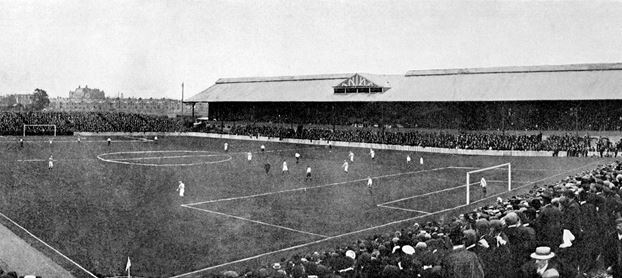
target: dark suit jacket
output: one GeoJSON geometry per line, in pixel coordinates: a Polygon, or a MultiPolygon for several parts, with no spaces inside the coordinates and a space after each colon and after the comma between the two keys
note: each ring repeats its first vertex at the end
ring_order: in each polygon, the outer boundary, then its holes
{"type": "Polygon", "coordinates": [[[563,241],[562,239],[563,233],[562,221],[563,215],[561,211],[557,208],[550,205],[547,205],[541,209],[539,214],[535,222],[536,235],[538,242],[539,246],[547,246],[556,251],[559,246],[563,241]]]}
{"type": "Polygon", "coordinates": [[[443,259],[441,263],[442,271],[442,278],[484,278],[484,273],[482,265],[480,260],[476,254],[468,250],[462,249],[450,253],[443,259]]]}
{"type": "Polygon", "coordinates": [[[622,277],[622,241],[618,239],[617,231],[607,234],[607,243],[604,247],[604,259],[605,267],[612,267],[613,273],[613,278],[622,277]]]}

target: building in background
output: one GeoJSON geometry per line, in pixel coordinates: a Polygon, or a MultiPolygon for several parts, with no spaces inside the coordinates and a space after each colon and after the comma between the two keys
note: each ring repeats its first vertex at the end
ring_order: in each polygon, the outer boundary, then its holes
{"type": "MultiPolygon", "coordinates": [[[[168,99],[164,98],[158,99],[151,98],[147,99],[139,98],[126,98],[120,97],[114,98],[106,97],[104,91],[86,86],[83,88],[79,87],[75,90],[69,92],[69,98],[62,97],[50,98],[50,104],[47,111],[62,111],[67,112],[71,111],[94,112],[120,112],[159,115],[165,115],[173,117],[182,114],[181,104],[181,100],[168,99]]],[[[195,115],[207,115],[207,104],[195,105],[195,115]]],[[[192,110],[185,108],[184,115],[190,115],[192,110]]]]}
{"type": "Polygon", "coordinates": [[[10,95],[0,96],[0,108],[10,110],[17,109],[19,110],[32,104],[32,94],[12,94],[10,95]]]}

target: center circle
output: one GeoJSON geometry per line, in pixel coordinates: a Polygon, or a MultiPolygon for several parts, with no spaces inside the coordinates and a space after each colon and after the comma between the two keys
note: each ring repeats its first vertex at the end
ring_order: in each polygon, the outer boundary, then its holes
{"type": "Polygon", "coordinates": [[[226,162],[232,159],[231,155],[216,152],[206,151],[178,150],[163,150],[161,151],[135,151],[121,152],[105,153],[97,155],[98,159],[105,162],[132,165],[159,167],[168,167],[191,166],[226,162]]]}

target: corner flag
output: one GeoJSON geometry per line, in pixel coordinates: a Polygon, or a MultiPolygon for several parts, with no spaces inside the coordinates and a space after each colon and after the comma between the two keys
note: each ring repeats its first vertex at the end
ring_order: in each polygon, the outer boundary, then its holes
{"type": "Polygon", "coordinates": [[[128,277],[132,277],[130,275],[131,262],[129,257],[128,255],[128,259],[127,261],[125,270],[128,272],[128,277]]]}

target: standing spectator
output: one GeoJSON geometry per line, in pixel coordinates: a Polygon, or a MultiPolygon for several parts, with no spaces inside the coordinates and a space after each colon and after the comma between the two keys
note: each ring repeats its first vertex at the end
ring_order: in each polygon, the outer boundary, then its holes
{"type": "Polygon", "coordinates": [[[603,251],[605,262],[605,267],[607,267],[607,272],[613,275],[614,278],[618,278],[622,277],[622,218],[617,218],[615,221],[615,231],[607,235],[608,244],[606,244],[604,252],[603,251]]]}
{"type": "Polygon", "coordinates": [[[474,242],[476,237],[475,232],[471,230],[466,230],[464,235],[462,243],[465,246],[454,246],[454,250],[447,255],[441,262],[442,272],[442,278],[484,278],[484,271],[479,257],[473,252],[465,248],[474,244],[474,242]]]}
{"type": "Polygon", "coordinates": [[[507,225],[506,234],[508,238],[509,242],[509,248],[513,258],[513,273],[517,273],[522,265],[528,260],[529,255],[531,248],[532,243],[530,241],[530,232],[527,227],[521,225],[518,215],[514,212],[509,212],[504,218],[507,225]]]}
{"type": "Polygon", "coordinates": [[[490,220],[490,236],[495,240],[490,244],[491,252],[491,264],[492,268],[490,273],[486,273],[486,277],[495,278],[499,278],[512,277],[513,274],[512,269],[512,255],[509,246],[509,240],[503,229],[504,229],[502,221],[497,219],[490,220]]]}
{"type": "Polygon", "coordinates": [[[562,239],[563,231],[562,224],[563,214],[559,208],[551,204],[551,196],[549,192],[544,192],[541,196],[544,205],[541,209],[539,214],[535,222],[536,237],[539,246],[550,246],[555,252],[563,241],[562,239]]]}

